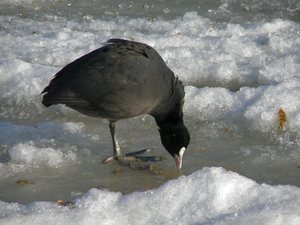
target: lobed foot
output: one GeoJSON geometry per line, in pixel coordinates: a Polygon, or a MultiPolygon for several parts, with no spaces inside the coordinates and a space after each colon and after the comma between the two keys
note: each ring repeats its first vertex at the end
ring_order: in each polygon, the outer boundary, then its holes
{"type": "Polygon", "coordinates": [[[108,163],[114,160],[116,160],[121,164],[127,166],[128,166],[133,169],[148,169],[149,165],[146,165],[145,162],[157,162],[161,161],[166,158],[159,156],[138,156],[141,154],[149,152],[153,150],[152,148],[147,148],[142,150],[125,154],[126,155],[118,155],[112,156],[104,160],[103,159],[103,163],[108,163]]]}

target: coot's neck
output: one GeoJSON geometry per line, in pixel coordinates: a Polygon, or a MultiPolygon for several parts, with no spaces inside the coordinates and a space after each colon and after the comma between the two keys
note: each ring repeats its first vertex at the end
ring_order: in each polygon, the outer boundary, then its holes
{"type": "Polygon", "coordinates": [[[178,79],[179,78],[175,78],[173,81],[173,86],[171,90],[172,94],[157,107],[155,109],[150,115],[154,117],[157,124],[160,128],[162,128],[164,123],[165,124],[176,124],[183,123],[183,112],[182,112],[184,101],[184,88],[182,84],[178,79]]]}
{"type": "Polygon", "coordinates": [[[175,104],[173,104],[171,108],[169,108],[166,110],[162,110],[158,113],[151,115],[154,117],[157,124],[160,128],[162,128],[166,126],[168,124],[179,124],[183,123],[183,114],[182,109],[183,105],[183,101],[178,101],[180,102],[175,102],[175,104]]]}

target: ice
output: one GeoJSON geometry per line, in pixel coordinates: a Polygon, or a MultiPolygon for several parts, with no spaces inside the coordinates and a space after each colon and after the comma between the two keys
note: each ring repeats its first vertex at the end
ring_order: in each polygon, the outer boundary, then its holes
{"type": "Polygon", "coordinates": [[[237,120],[238,122],[237,126],[245,126],[250,130],[266,133],[271,133],[278,130],[278,111],[281,107],[288,113],[287,117],[291,119],[288,125],[288,130],[299,135],[300,125],[299,120],[300,100],[298,96],[300,96],[300,80],[295,78],[293,79],[287,79],[283,82],[274,85],[262,86],[255,88],[244,87],[237,91],[236,93],[224,88],[205,88],[199,89],[195,87],[191,86],[186,87],[187,97],[186,110],[201,121],[225,119],[226,120],[237,120]]]}
{"type": "Polygon", "coordinates": [[[97,135],[83,134],[85,128],[83,123],[76,123],[68,122],[61,124],[49,123],[34,124],[34,126],[22,125],[15,125],[8,123],[0,123],[0,142],[3,148],[2,157],[7,159],[7,163],[0,163],[0,174],[3,179],[9,177],[13,176],[17,173],[24,172],[31,170],[37,170],[41,167],[47,167],[56,168],[80,162],[83,159],[90,155],[90,151],[86,148],[81,148],[79,152],[75,142],[81,142],[86,139],[89,143],[99,141],[99,136],[97,135]],[[73,140],[71,145],[70,140],[73,140]]]}
{"type": "MultiPolygon", "coordinates": [[[[4,88],[1,89],[1,98],[11,98],[0,105],[4,108],[5,104],[20,104],[26,106],[31,102],[36,102],[40,92],[57,68],[49,65],[62,66],[83,54],[99,46],[109,38],[113,36],[123,36],[146,42],[156,48],[162,55],[168,64],[185,83],[198,87],[209,86],[223,86],[235,91],[245,86],[254,87],[262,85],[275,85],[283,81],[292,82],[292,78],[298,78],[300,66],[297,50],[300,48],[299,25],[290,21],[283,21],[279,19],[268,23],[254,24],[247,27],[232,24],[221,28],[216,27],[208,20],[202,18],[194,13],[187,13],[182,19],[178,19],[168,22],[159,20],[155,21],[136,19],[126,21],[122,18],[110,21],[87,19],[81,24],[74,21],[67,21],[62,18],[50,17],[43,22],[28,20],[19,21],[10,17],[2,17],[2,23],[14,23],[15,27],[7,27],[7,32],[2,35],[4,46],[2,46],[4,60],[1,60],[1,70],[3,74],[1,81],[4,88]],[[13,77],[9,75],[12,68],[17,68],[13,77]],[[21,40],[18,33],[23,31],[21,40]],[[17,44],[11,47],[11,43],[17,44]],[[101,33],[100,38],[97,33],[101,33]],[[125,22],[126,26],[121,25],[125,22]]],[[[22,115],[27,117],[26,112],[13,113],[6,108],[0,111],[5,115],[9,114],[18,118],[22,115]]],[[[40,104],[35,104],[34,109],[42,113],[40,104]]]]}
{"type": "Polygon", "coordinates": [[[237,174],[220,168],[205,168],[188,176],[182,176],[177,179],[168,182],[157,189],[144,192],[136,192],[128,195],[124,195],[106,190],[92,189],[70,206],[59,206],[55,203],[47,202],[36,202],[28,205],[0,202],[0,212],[1,224],[39,224],[43,223],[52,224],[105,224],[109,225],[116,224],[230,224],[281,224],[298,225],[300,221],[299,209],[300,205],[300,189],[292,186],[277,186],[261,185],[237,174]]]}
{"type": "Polygon", "coordinates": [[[52,167],[56,167],[60,166],[66,161],[75,161],[76,159],[76,155],[71,151],[70,151],[65,154],[60,150],[55,149],[51,148],[39,148],[35,147],[33,142],[28,142],[30,143],[19,144],[12,146],[8,151],[11,161],[11,162],[21,164],[44,165],[42,164],[52,167]]]}
{"type": "Polygon", "coordinates": [[[253,2],[244,1],[243,9],[237,16],[233,8],[238,5],[237,1],[221,1],[208,11],[209,1],[198,8],[189,3],[174,17],[174,5],[161,7],[156,1],[151,5],[141,2],[131,5],[127,1],[114,3],[116,8],[100,8],[108,17],[98,15],[91,9],[84,14],[79,9],[88,7],[86,2],[16,0],[0,2],[0,9],[0,178],[0,224],[221,224],[300,224],[300,191],[299,187],[300,137],[300,27],[297,17],[298,5],[296,1],[289,1],[287,8],[277,10],[283,3],[278,3],[273,11],[259,19],[261,10],[266,9],[274,1],[253,2]],[[116,164],[102,165],[101,161],[112,154],[112,145],[107,122],[97,119],[91,119],[63,106],[42,107],[40,93],[59,69],[76,58],[102,45],[108,39],[117,37],[131,39],[147,43],[157,49],[168,65],[184,83],[186,92],[184,110],[186,123],[191,131],[192,141],[185,155],[181,178],[174,171],[174,162],[161,146],[156,125],[150,117],[146,116],[118,122],[118,133],[121,146],[125,152],[153,146],[155,151],[167,158],[158,167],[157,171],[131,171],[116,164]],[[283,128],[279,125],[278,112],[282,108],[287,118],[283,128]],[[75,204],[64,207],[55,203],[58,199],[69,200],[75,204]],[[21,186],[16,182],[21,179],[29,182],[21,186]],[[132,10],[138,11],[145,16],[133,15],[132,10]],[[289,11],[289,16],[275,16],[289,11]],[[189,12],[191,7],[196,11],[205,13],[189,12]],[[161,18],[161,11],[167,16],[161,18]],[[252,12],[253,18],[247,19],[252,12]]]}
{"type": "Polygon", "coordinates": [[[50,1],[44,0],[2,0],[0,3],[0,14],[9,15],[17,13],[23,17],[47,14],[51,14],[59,16],[63,15],[69,18],[76,18],[88,15],[96,18],[124,16],[132,18],[148,18],[152,20],[161,17],[168,19],[172,19],[183,16],[186,12],[195,11],[205,17],[218,22],[245,23],[249,21],[254,21],[271,20],[279,17],[280,18],[299,21],[300,3],[296,0],[283,1],[281,0],[242,0],[203,0],[199,1],[189,0],[184,1],[183,5],[181,1],[161,0],[153,0],[150,2],[146,0],[135,1],[129,0],[116,0],[112,2],[107,0],[97,1],[86,1],[76,0],[68,1],[54,0],[50,1]]]}

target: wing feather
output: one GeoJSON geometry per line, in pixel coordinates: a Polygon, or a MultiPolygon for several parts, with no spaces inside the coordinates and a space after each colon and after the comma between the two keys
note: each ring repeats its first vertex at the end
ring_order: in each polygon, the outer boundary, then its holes
{"type": "Polygon", "coordinates": [[[55,104],[64,104],[70,106],[74,105],[75,106],[86,107],[90,105],[90,103],[79,96],[70,90],[58,90],[47,88],[51,90],[46,90],[46,91],[43,97],[42,104],[48,107],[49,106],[55,104]]]}

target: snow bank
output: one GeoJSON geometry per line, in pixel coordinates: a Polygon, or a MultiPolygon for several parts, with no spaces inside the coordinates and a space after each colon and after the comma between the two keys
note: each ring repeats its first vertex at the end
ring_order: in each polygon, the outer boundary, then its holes
{"type": "Polygon", "coordinates": [[[64,224],[105,224],[109,225],[118,224],[183,224],[246,224],[275,224],[298,225],[300,221],[300,188],[289,186],[271,186],[257,183],[235,173],[226,171],[220,168],[205,168],[189,176],[183,176],[176,180],[169,181],[158,189],[124,195],[104,190],[92,189],[81,198],[76,200],[75,205],[69,207],[58,206],[54,203],[46,202],[37,202],[25,205],[0,202],[0,223],[6,225],[15,224],[64,224]]]}
{"type": "Polygon", "coordinates": [[[62,107],[57,107],[55,112],[42,107],[40,93],[49,81],[54,73],[60,68],[74,59],[100,46],[108,39],[112,37],[121,37],[130,38],[150,44],[161,54],[169,66],[186,84],[192,86],[186,88],[187,95],[185,109],[185,115],[202,120],[229,119],[235,126],[258,132],[269,133],[275,130],[277,125],[276,114],[279,108],[283,108],[287,115],[289,121],[288,130],[300,137],[299,95],[300,75],[299,53],[300,47],[300,25],[293,22],[278,19],[271,22],[245,25],[229,24],[225,26],[218,26],[207,19],[201,17],[194,13],[186,13],[184,17],[168,21],[160,20],[150,21],[146,19],[127,19],[119,17],[110,21],[97,20],[87,17],[82,22],[70,21],[63,18],[48,16],[45,21],[37,21],[4,16],[0,18],[0,24],[10,24],[0,38],[3,43],[1,49],[3,59],[0,59],[0,83],[2,87],[0,91],[1,109],[0,114],[3,118],[16,120],[25,119],[43,119],[48,116],[52,117],[61,113],[72,114],[72,111],[67,111],[62,107]]]}
{"type": "Polygon", "coordinates": [[[232,121],[237,127],[241,128],[264,133],[276,133],[279,127],[278,120],[278,111],[281,107],[286,112],[288,120],[287,129],[291,132],[296,133],[299,138],[300,135],[300,79],[293,78],[273,85],[264,85],[256,88],[244,87],[237,91],[233,92],[225,88],[215,87],[217,88],[201,88],[201,89],[191,86],[186,87],[187,96],[186,97],[185,110],[189,116],[192,116],[196,118],[200,121],[212,121],[221,120],[232,121]]]}

